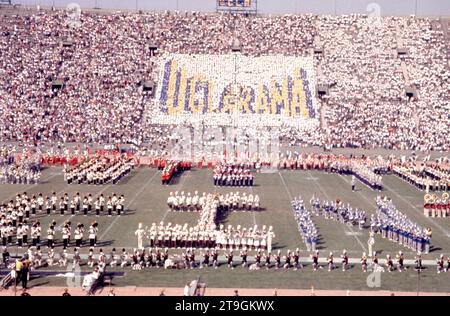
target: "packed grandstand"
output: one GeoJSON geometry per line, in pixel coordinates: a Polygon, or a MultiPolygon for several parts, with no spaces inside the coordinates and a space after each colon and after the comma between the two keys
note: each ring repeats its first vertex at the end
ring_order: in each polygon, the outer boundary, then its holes
{"type": "Polygon", "coordinates": [[[72,25],[65,11],[34,10],[22,12],[5,12],[0,22],[0,75],[1,141],[37,142],[130,143],[141,144],[158,138],[163,143],[170,138],[162,125],[173,124],[192,126],[201,123],[216,126],[234,125],[251,126],[258,124],[276,127],[291,144],[347,147],[431,150],[448,150],[450,126],[448,36],[438,19],[412,17],[384,17],[375,20],[363,15],[334,16],[320,15],[253,16],[199,13],[101,13],[81,12],[79,25],[72,25]],[[156,96],[143,90],[143,80],[155,82],[156,96]],[[321,85],[329,87],[328,93],[319,96],[316,88],[321,85]],[[240,46],[241,53],[232,53],[230,47],[237,42],[240,46]],[[62,82],[62,89],[51,89],[56,79],[62,82]],[[416,92],[412,97],[404,91],[413,86],[416,92]],[[397,56],[398,49],[408,50],[404,57],[397,56]],[[149,45],[157,46],[156,54],[150,51],[149,45]],[[318,46],[323,51],[313,53],[318,46]]]}

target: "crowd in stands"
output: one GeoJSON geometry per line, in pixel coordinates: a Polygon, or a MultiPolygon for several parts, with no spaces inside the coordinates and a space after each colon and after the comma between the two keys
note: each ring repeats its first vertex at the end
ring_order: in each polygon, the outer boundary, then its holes
{"type": "MultiPolygon", "coordinates": [[[[146,120],[146,113],[154,113],[159,103],[143,91],[142,81],[147,79],[158,80],[157,66],[148,48],[150,42],[158,46],[157,55],[167,53],[181,54],[220,55],[229,54],[232,41],[237,40],[241,43],[243,55],[253,58],[261,56],[311,56],[314,46],[322,46],[325,52],[313,60],[318,83],[331,85],[329,93],[319,101],[323,117],[315,112],[315,117],[298,129],[287,123],[292,117],[262,116],[255,120],[255,113],[241,119],[239,124],[248,125],[256,124],[258,120],[278,127],[282,138],[293,145],[330,145],[336,147],[351,147],[429,150],[449,150],[449,96],[450,86],[445,34],[433,18],[401,17],[385,17],[377,19],[358,15],[337,16],[315,15],[254,16],[199,13],[117,13],[103,14],[82,12],[79,24],[70,23],[65,11],[33,11],[5,14],[0,21],[0,140],[35,142],[132,143],[140,146],[145,141],[155,141],[164,149],[169,139],[166,134],[169,130],[158,130],[146,120]],[[406,85],[417,85],[418,94],[416,98],[406,97],[405,90],[406,85]],[[400,40],[409,53],[403,60],[397,57],[396,49],[400,40]],[[62,89],[51,89],[55,79],[62,80],[62,89]]],[[[215,121],[208,117],[208,124],[229,125],[230,117],[218,115],[215,121]]],[[[193,124],[193,120],[180,117],[181,121],[193,124]]],[[[240,73],[245,74],[246,65],[240,65],[240,73]]],[[[315,87],[311,86],[309,91],[315,96],[315,87]]]]}

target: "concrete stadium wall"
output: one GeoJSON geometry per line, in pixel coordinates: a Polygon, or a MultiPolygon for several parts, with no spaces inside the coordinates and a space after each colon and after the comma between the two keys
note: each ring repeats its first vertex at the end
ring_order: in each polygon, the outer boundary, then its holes
{"type": "MultiPolygon", "coordinates": [[[[258,12],[264,14],[299,14],[303,13],[326,14],[335,14],[340,15],[357,13],[372,16],[408,16],[414,14],[418,16],[450,16],[450,0],[258,0],[258,12]]],[[[215,12],[216,6],[216,0],[131,0],[127,1],[121,0],[12,0],[13,4],[19,4],[29,6],[34,6],[39,5],[43,7],[49,7],[54,6],[59,8],[65,7],[70,3],[75,3],[79,4],[81,8],[95,8],[125,10],[155,10],[159,11],[166,10],[192,11],[215,12]]]]}

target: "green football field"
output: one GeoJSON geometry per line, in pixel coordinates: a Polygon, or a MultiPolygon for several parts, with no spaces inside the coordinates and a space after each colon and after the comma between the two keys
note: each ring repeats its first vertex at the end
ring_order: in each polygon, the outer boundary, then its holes
{"type": "MultiPolygon", "coordinates": [[[[70,197],[76,192],[108,195],[114,193],[126,195],[127,214],[119,217],[70,215],[61,216],[57,214],[36,216],[43,228],[43,237],[49,222],[55,219],[59,226],[69,218],[73,224],[82,223],[88,227],[93,220],[99,221],[99,246],[108,254],[113,246],[119,251],[124,247],[130,251],[138,245],[134,232],[141,221],[146,226],[162,221],[174,224],[196,224],[198,214],[167,211],[166,201],[170,191],[226,193],[230,191],[251,192],[260,196],[262,211],[237,211],[226,214],[220,223],[246,227],[272,225],[275,233],[273,250],[285,254],[287,250],[302,249],[302,259],[309,255],[300,237],[290,204],[293,197],[302,196],[308,208],[312,193],[322,199],[341,200],[370,214],[375,212],[375,198],[378,193],[357,182],[357,192],[351,192],[350,177],[316,171],[276,171],[256,174],[254,188],[214,187],[212,183],[212,171],[207,169],[186,171],[176,178],[171,185],[163,186],[160,180],[160,171],[142,166],[117,185],[92,186],[88,185],[66,185],[59,167],[44,169],[40,185],[0,185],[0,200],[7,201],[20,192],[49,195],[54,191],[60,196],[67,192],[70,197]]],[[[340,289],[369,290],[366,280],[368,273],[361,272],[360,265],[356,263],[349,271],[343,272],[339,269],[329,272],[325,269],[313,272],[310,265],[299,271],[269,270],[251,271],[237,266],[233,271],[222,265],[217,271],[211,268],[188,270],[167,270],[154,268],[133,272],[130,267],[126,268],[124,276],[115,278],[112,283],[117,286],[182,286],[188,281],[199,278],[211,287],[284,288],[308,288],[312,285],[319,289],[340,289]]],[[[450,218],[427,218],[422,214],[423,193],[393,175],[383,176],[384,190],[380,193],[393,199],[397,207],[415,221],[433,230],[431,253],[423,257],[434,261],[441,253],[450,257],[450,218]]],[[[360,230],[356,227],[314,216],[313,219],[320,233],[319,249],[323,258],[332,250],[339,266],[339,256],[345,248],[351,258],[360,258],[363,251],[367,252],[368,229],[360,230]]],[[[380,286],[372,289],[402,290],[416,291],[418,284],[423,291],[450,291],[450,273],[437,275],[435,265],[431,265],[421,274],[419,282],[417,274],[413,268],[404,273],[382,273],[380,286]]],[[[394,256],[401,249],[407,259],[413,259],[415,254],[408,249],[377,236],[374,248],[382,259],[388,254],[394,256]]],[[[66,283],[65,278],[46,277],[32,280],[30,285],[62,285],[66,283]]],[[[11,246],[8,251],[13,255],[24,251],[11,246]]],[[[88,247],[84,246],[81,253],[86,253],[88,247]]],[[[57,246],[57,252],[61,252],[61,246],[57,246]]],[[[83,270],[89,271],[88,267],[82,266],[83,270]]],[[[61,240],[59,231],[56,237],[61,240]]]]}

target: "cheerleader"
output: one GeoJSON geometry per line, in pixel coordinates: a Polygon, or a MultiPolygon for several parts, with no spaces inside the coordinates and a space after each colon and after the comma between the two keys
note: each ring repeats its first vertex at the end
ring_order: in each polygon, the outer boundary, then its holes
{"type": "Polygon", "coordinates": [[[283,258],[285,262],[284,267],[283,265],[284,269],[289,269],[291,266],[291,253],[289,249],[287,252],[287,255],[283,258]]]}
{"type": "Polygon", "coordinates": [[[294,260],[294,270],[301,269],[303,267],[299,260],[300,259],[299,250],[298,248],[297,248],[293,256],[294,260]]]}
{"type": "Polygon", "coordinates": [[[217,250],[213,250],[212,254],[213,264],[214,269],[217,269],[219,267],[218,254],[217,250]]]}
{"type": "Polygon", "coordinates": [[[123,268],[127,266],[128,265],[129,255],[127,251],[126,251],[124,247],[122,250],[121,261],[121,268],[123,268]]]}
{"type": "Polygon", "coordinates": [[[347,250],[343,250],[343,254],[341,256],[342,262],[341,260],[342,264],[342,271],[346,271],[348,267],[348,261],[349,263],[348,257],[346,251],[347,250]]]}
{"type": "Polygon", "coordinates": [[[313,261],[312,264],[313,271],[317,271],[317,270],[319,267],[319,262],[318,264],[319,258],[319,251],[316,251],[316,253],[311,255],[312,261],[313,261]]]}
{"type": "Polygon", "coordinates": [[[257,268],[259,269],[261,265],[261,253],[259,250],[255,255],[255,263],[257,268]]]}
{"type": "Polygon", "coordinates": [[[113,248],[110,256],[111,258],[110,265],[111,267],[115,267],[117,265],[118,261],[118,259],[116,255],[116,250],[117,249],[113,248]]]}
{"type": "Polygon", "coordinates": [[[275,269],[279,269],[281,266],[281,250],[278,250],[277,254],[275,256],[275,269]]]}
{"type": "Polygon", "coordinates": [[[264,258],[265,260],[265,266],[266,270],[269,270],[271,263],[270,264],[271,258],[271,254],[269,251],[267,254],[266,253],[264,258]]]}
{"type": "Polygon", "coordinates": [[[200,268],[207,267],[209,266],[209,259],[210,255],[208,250],[206,250],[206,252],[202,254],[203,260],[200,265],[200,268]]]}
{"type": "Polygon", "coordinates": [[[228,254],[227,252],[225,255],[225,256],[227,260],[227,264],[229,268],[234,269],[233,262],[233,252],[231,249],[228,254]]]}
{"type": "Polygon", "coordinates": [[[242,259],[241,266],[245,268],[246,266],[247,268],[247,251],[244,247],[244,250],[241,251],[240,255],[242,259]]]}
{"type": "Polygon", "coordinates": [[[399,254],[395,257],[397,257],[397,269],[399,272],[403,272],[405,270],[404,263],[404,259],[402,251],[399,251],[399,254]]]}
{"type": "Polygon", "coordinates": [[[331,251],[330,254],[327,259],[328,265],[328,272],[332,270],[336,267],[334,263],[333,254],[331,251]]]}

